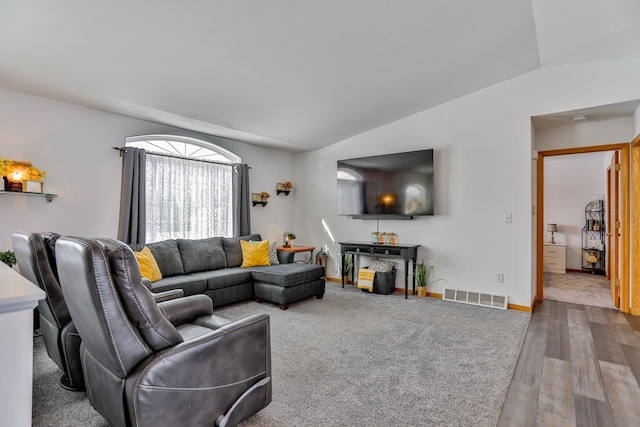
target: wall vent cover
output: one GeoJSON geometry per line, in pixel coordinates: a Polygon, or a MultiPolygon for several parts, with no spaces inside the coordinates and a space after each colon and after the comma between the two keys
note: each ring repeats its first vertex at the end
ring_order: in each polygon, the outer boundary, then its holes
{"type": "Polygon", "coordinates": [[[455,289],[445,288],[443,295],[444,300],[488,307],[503,309],[507,310],[508,296],[505,295],[489,294],[455,289]]]}

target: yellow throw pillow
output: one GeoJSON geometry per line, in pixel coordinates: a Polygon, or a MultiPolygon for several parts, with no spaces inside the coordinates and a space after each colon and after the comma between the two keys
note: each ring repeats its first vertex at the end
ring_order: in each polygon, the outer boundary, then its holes
{"type": "Polygon", "coordinates": [[[269,254],[269,241],[267,240],[255,243],[251,243],[247,241],[240,240],[243,257],[243,262],[241,267],[266,266],[270,265],[269,254]]]}
{"type": "Polygon", "coordinates": [[[162,275],[158,265],[153,255],[153,254],[146,245],[140,252],[133,252],[138,262],[140,270],[142,276],[154,282],[162,279],[162,275]]]}

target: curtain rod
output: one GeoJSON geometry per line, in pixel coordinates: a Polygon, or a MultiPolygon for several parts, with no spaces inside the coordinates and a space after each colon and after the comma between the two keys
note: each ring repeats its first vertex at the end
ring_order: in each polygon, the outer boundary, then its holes
{"type": "MultiPolygon", "coordinates": [[[[211,160],[199,159],[187,158],[175,155],[160,153],[151,152],[144,150],[147,155],[149,155],[179,159],[192,161],[199,162],[209,163],[228,166],[235,167],[240,165],[242,163],[228,163],[211,160]]],[[[129,148],[135,148],[133,147],[111,147],[114,149],[119,151],[121,157],[123,152],[124,152],[129,148]]],[[[251,167],[248,168],[251,169],[251,167]]]]}

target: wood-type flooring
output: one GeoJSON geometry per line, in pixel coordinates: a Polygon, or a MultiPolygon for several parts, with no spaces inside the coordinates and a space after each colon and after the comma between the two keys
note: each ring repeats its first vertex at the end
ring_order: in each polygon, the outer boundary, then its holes
{"type": "Polygon", "coordinates": [[[545,300],[535,305],[522,348],[499,421],[497,426],[640,426],[640,317],[636,317],[611,309],[545,300]]]}

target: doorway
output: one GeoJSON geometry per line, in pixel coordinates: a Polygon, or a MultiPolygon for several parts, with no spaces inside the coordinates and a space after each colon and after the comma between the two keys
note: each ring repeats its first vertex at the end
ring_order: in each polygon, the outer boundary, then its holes
{"type": "MultiPolygon", "coordinates": [[[[618,201],[619,211],[619,226],[618,230],[619,242],[616,253],[621,255],[618,270],[609,268],[609,274],[618,276],[611,279],[616,285],[619,293],[621,311],[630,312],[629,290],[628,285],[629,271],[628,258],[623,255],[629,253],[629,144],[625,143],[557,150],[544,151],[538,152],[537,171],[536,249],[537,260],[536,271],[536,301],[541,301],[544,297],[544,261],[545,239],[547,227],[547,220],[544,216],[545,190],[544,174],[545,170],[545,158],[552,158],[556,156],[614,151],[618,151],[620,155],[619,169],[620,197],[618,201]]],[[[606,264],[601,264],[604,270],[606,264]]]]}
{"type": "MultiPolygon", "coordinates": [[[[617,163],[616,151],[603,151],[599,152],[544,157],[544,199],[543,222],[546,228],[543,252],[543,291],[545,299],[614,309],[616,307],[612,299],[607,272],[607,267],[613,264],[614,251],[611,244],[607,240],[611,230],[609,216],[612,199],[607,190],[607,171],[612,161],[617,163]],[[556,232],[548,233],[550,227],[556,232]],[[550,238],[555,233],[555,239],[550,238]]],[[[614,166],[613,172],[618,173],[614,166]]]]}

